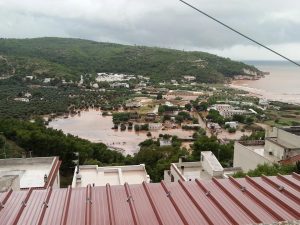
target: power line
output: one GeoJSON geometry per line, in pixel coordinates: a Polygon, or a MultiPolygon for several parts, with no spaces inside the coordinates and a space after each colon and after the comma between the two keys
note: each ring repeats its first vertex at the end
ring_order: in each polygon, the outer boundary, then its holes
{"type": "Polygon", "coordinates": [[[204,12],[192,5],[188,3],[183,0],[178,0],[181,2],[195,10],[204,15],[208,17],[218,23],[243,37],[266,49],[292,63],[300,67],[300,64],[283,55],[272,49],[248,36],[227,25],[219,20],[211,16],[204,12]]]}

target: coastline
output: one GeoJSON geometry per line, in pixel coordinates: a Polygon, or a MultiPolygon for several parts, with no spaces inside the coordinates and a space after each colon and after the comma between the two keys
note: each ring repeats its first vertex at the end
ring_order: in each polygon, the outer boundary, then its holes
{"type": "MultiPolygon", "coordinates": [[[[240,80],[232,80],[229,84],[225,84],[225,86],[235,89],[242,90],[247,92],[253,96],[255,97],[262,98],[266,99],[270,101],[275,101],[292,104],[296,105],[300,105],[300,94],[279,93],[276,93],[249,86],[249,81],[249,80],[244,80],[238,79],[240,80]]],[[[251,82],[256,82],[254,81],[250,81],[251,82]]],[[[264,78],[259,78],[262,79],[264,78]]]]}

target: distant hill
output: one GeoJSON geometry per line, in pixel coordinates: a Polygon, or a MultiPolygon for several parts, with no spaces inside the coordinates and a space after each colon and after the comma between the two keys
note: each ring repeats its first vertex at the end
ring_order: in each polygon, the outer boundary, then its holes
{"type": "Polygon", "coordinates": [[[98,72],[105,72],[135,74],[146,75],[157,80],[164,80],[177,79],[185,75],[192,75],[196,76],[199,82],[223,82],[224,78],[242,74],[246,71],[259,72],[255,67],[251,66],[225,58],[203,52],[190,52],[170,49],[151,47],[122,45],[118,44],[106,43],[77,39],[60,38],[36,38],[32,39],[0,39],[0,75],[17,75],[21,76],[32,75],[43,77],[56,77],[63,78],[67,80],[79,80],[81,74],[88,73],[94,74],[98,72]]]}

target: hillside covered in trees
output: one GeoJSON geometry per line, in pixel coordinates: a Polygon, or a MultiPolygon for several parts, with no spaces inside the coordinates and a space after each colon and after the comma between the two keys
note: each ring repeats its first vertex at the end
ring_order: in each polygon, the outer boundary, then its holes
{"type": "Polygon", "coordinates": [[[22,76],[34,75],[42,78],[47,77],[58,78],[75,81],[80,79],[80,75],[85,73],[94,74],[98,72],[107,72],[146,75],[150,77],[155,81],[174,79],[178,79],[185,75],[191,75],[196,76],[198,82],[223,82],[224,78],[246,73],[244,69],[254,72],[259,72],[255,67],[203,52],[193,52],[151,47],[133,46],[98,42],[78,39],[58,38],[37,38],[33,39],[0,39],[0,75],[3,76],[15,75],[22,76]]]}

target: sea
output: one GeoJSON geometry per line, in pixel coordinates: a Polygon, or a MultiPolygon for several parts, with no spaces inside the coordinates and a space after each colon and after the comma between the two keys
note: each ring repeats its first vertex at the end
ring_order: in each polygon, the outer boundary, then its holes
{"type": "Polygon", "coordinates": [[[233,81],[230,86],[234,88],[241,89],[252,93],[260,97],[275,101],[279,101],[289,103],[300,105],[300,67],[293,64],[287,61],[245,61],[246,64],[252,65],[264,72],[269,72],[270,74],[258,80],[241,80],[233,81]]]}

